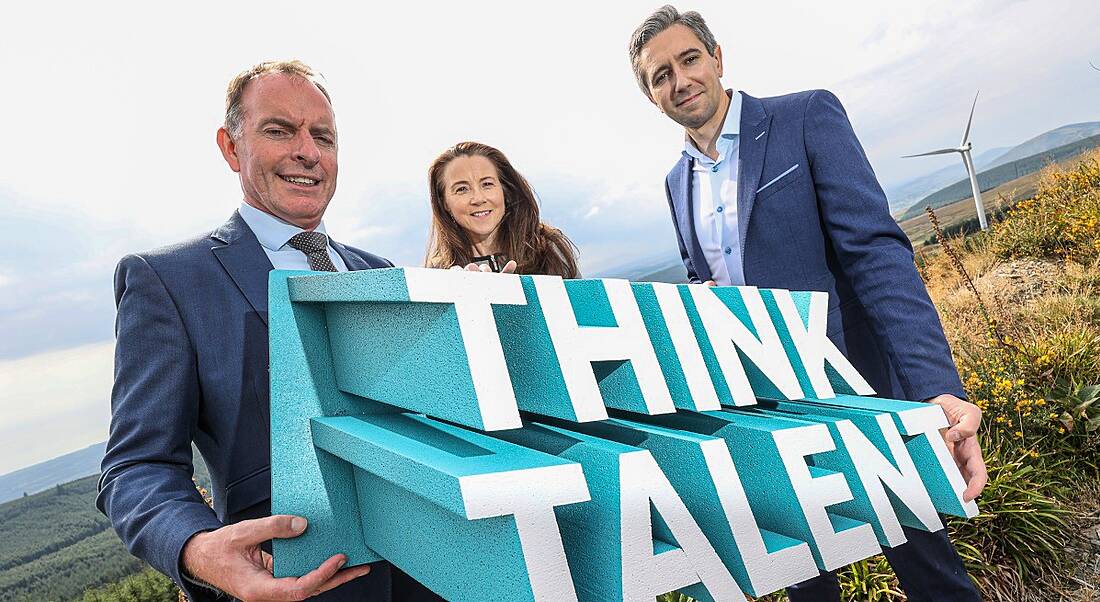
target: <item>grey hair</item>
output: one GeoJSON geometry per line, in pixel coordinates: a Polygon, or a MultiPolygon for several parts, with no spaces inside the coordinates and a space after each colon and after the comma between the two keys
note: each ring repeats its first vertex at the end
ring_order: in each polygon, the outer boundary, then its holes
{"type": "Polygon", "coordinates": [[[678,24],[683,25],[690,29],[703,44],[704,48],[709,55],[715,56],[718,45],[714,36],[699,13],[695,11],[689,11],[681,14],[673,5],[664,5],[649,16],[632,34],[629,45],[629,57],[638,85],[648,99],[650,95],[648,83],[639,63],[641,51],[652,38],[672,26],[678,24]]]}
{"type": "Polygon", "coordinates": [[[260,63],[234,77],[229,84],[226,96],[226,106],[224,127],[233,139],[238,139],[242,133],[243,129],[244,108],[242,102],[244,90],[249,82],[259,77],[270,74],[284,74],[298,76],[315,85],[331,105],[332,101],[330,95],[322,84],[318,81],[319,75],[308,65],[298,60],[268,61],[260,63]]]}

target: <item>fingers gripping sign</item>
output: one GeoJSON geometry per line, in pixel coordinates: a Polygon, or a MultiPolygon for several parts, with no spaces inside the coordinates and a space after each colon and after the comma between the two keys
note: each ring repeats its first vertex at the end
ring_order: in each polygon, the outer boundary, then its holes
{"type": "Polygon", "coordinates": [[[966,502],[977,498],[987,483],[988,475],[979,443],[976,436],[981,423],[982,411],[978,406],[949,394],[944,394],[929,400],[942,408],[949,421],[950,426],[943,435],[948,447],[967,484],[963,497],[966,502]]]}
{"type": "Polygon", "coordinates": [[[272,557],[259,548],[262,542],[275,538],[283,539],[296,537],[304,533],[308,525],[306,519],[296,516],[276,515],[270,517],[243,521],[212,531],[195,534],[185,545],[182,552],[182,561],[185,572],[194,578],[244,601],[294,601],[303,600],[336,587],[368,573],[371,566],[364,565],[341,570],[348,560],[344,554],[337,554],[329,558],[314,570],[300,577],[273,578],[272,573],[272,557]]]}

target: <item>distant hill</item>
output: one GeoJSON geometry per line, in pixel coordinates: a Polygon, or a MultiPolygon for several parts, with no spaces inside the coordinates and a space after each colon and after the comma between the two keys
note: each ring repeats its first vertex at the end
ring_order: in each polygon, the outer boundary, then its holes
{"type": "Polygon", "coordinates": [[[42,491],[61,483],[67,483],[99,472],[105,448],[105,442],[100,442],[74,452],[0,476],[0,503],[20,497],[25,493],[30,494],[42,491]]]}
{"type": "MultiPolygon", "coordinates": [[[[1100,147],[1100,134],[1093,136],[986,169],[977,174],[978,188],[984,192],[1016,179],[1039,171],[1048,165],[1068,159],[1094,148],[1100,147]]],[[[896,218],[900,222],[920,215],[926,207],[938,208],[972,196],[971,186],[968,178],[964,178],[920,200],[896,218]]]]}
{"type": "MultiPolygon", "coordinates": [[[[966,177],[966,171],[962,161],[956,157],[956,161],[952,164],[927,174],[902,183],[884,187],[888,199],[889,209],[892,214],[908,209],[911,205],[929,194],[950,184],[962,177],[966,177]]],[[[974,156],[975,167],[980,170],[989,166],[997,159],[1011,150],[1011,147],[999,147],[985,151],[974,156]]]]}
{"type": "Polygon", "coordinates": [[[596,278],[619,278],[637,282],[654,282],[687,283],[686,269],[678,257],[674,255],[658,255],[632,260],[631,262],[600,270],[585,277],[596,278]]]}
{"type": "MultiPolygon", "coordinates": [[[[1100,121],[1065,125],[1041,134],[1013,147],[999,147],[979,152],[973,156],[976,169],[980,172],[1100,134],[1100,121]]],[[[956,163],[907,181],[885,187],[890,212],[895,215],[901,215],[926,197],[968,176],[960,158],[956,157],[956,163]]]]}
{"type": "MultiPolygon", "coordinates": [[[[995,159],[988,167],[994,167],[1018,160],[1100,134],[1100,122],[1084,122],[1060,127],[1035,137],[1013,148],[995,159]]],[[[980,171],[983,167],[978,167],[980,171]]]]}

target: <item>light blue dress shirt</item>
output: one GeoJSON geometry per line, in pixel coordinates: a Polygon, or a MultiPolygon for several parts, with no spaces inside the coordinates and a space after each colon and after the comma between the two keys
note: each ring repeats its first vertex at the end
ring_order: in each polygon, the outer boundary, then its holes
{"type": "Polygon", "coordinates": [[[713,160],[698,149],[690,137],[686,137],[684,153],[692,159],[692,202],[697,238],[714,280],[719,285],[744,285],[744,277],[738,227],[737,200],[737,188],[739,172],[739,135],[742,101],[740,92],[733,92],[723,125],[716,143],[718,158],[713,160]]]}
{"type": "MultiPolygon", "coordinates": [[[[287,244],[288,239],[305,230],[242,202],[239,209],[240,215],[256,236],[267,256],[275,269],[298,270],[311,270],[305,253],[287,244]]],[[[328,239],[327,251],[337,271],[348,271],[342,257],[333,248],[331,239],[328,239]]],[[[314,231],[327,234],[323,222],[314,231]]]]}

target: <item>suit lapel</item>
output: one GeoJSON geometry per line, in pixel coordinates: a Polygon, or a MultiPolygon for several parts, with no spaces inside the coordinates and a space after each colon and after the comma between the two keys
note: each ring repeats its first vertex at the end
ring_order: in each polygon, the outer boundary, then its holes
{"type": "Polygon", "coordinates": [[[745,256],[745,241],[755,199],[762,173],[772,116],[766,114],[760,101],[742,92],[742,108],[740,129],[738,191],[737,201],[739,238],[742,262],[745,256]]]}
{"type": "Polygon", "coordinates": [[[710,280],[712,275],[699,243],[695,225],[692,189],[693,160],[685,155],[677,165],[672,184],[676,187],[672,189],[673,198],[681,200],[675,206],[681,234],[691,244],[689,256],[696,271],[696,276],[703,281],[710,280]]]}
{"type": "Polygon", "coordinates": [[[219,243],[212,248],[213,253],[245,297],[267,325],[268,319],[268,274],[274,268],[254,234],[236,210],[229,220],[212,234],[212,238],[219,243]]]}
{"type": "Polygon", "coordinates": [[[353,271],[371,269],[371,266],[364,260],[356,254],[351,252],[343,245],[330,238],[330,242],[344,262],[349,271],[353,271]]]}

